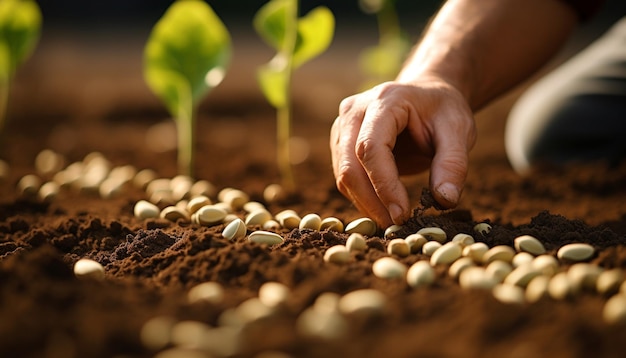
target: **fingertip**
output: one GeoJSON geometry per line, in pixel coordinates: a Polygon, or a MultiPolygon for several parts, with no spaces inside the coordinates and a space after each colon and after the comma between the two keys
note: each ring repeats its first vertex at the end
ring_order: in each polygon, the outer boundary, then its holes
{"type": "Polygon", "coordinates": [[[404,224],[408,219],[408,211],[401,208],[398,204],[393,203],[389,205],[388,210],[391,217],[391,222],[392,220],[393,224],[400,225],[404,224]]]}
{"type": "Polygon", "coordinates": [[[449,182],[445,182],[437,186],[433,191],[433,195],[436,201],[440,204],[446,208],[453,208],[457,206],[460,198],[461,190],[459,187],[449,182]]]}

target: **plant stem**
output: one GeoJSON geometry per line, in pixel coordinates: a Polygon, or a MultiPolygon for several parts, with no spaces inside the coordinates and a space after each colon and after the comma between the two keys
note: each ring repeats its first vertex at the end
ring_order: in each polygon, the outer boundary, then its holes
{"type": "Polygon", "coordinates": [[[9,86],[10,84],[8,80],[2,79],[0,82],[0,133],[4,128],[6,117],[7,105],[8,101],[9,91],[9,86]]]}
{"type": "Polygon", "coordinates": [[[179,174],[186,175],[193,178],[194,173],[193,169],[194,161],[194,143],[195,137],[194,133],[195,121],[195,115],[192,101],[190,91],[181,91],[179,104],[178,117],[176,120],[178,147],[178,158],[179,174]]]}
{"type": "Polygon", "coordinates": [[[286,100],[284,106],[277,108],[277,159],[280,173],[284,187],[289,191],[293,191],[296,187],[290,161],[290,154],[289,141],[291,133],[291,97],[290,93],[292,72],[293,72],[293,58],[297,37],[297,23],[299,10],[298,9],[298,0],[292,0],[291,13],[286,14],[285,33],[285,44],[283,49],[286,61],[284,69],[285,73],[285,96],[286,100]]]}

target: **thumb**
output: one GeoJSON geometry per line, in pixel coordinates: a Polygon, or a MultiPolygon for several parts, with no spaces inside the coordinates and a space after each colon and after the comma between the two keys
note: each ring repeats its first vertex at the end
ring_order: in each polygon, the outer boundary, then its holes
{"type": "Polygon", "coordinates": [[[437,151],[431,164],[430,184],[430,188],[436,201],[446,208],[453,208],[457,206],[461,195],[467,174],[468,166],[468,147],[466,142],[460,142],[447,139],[444,143],[440,143],[437,147],[437,151]]]}

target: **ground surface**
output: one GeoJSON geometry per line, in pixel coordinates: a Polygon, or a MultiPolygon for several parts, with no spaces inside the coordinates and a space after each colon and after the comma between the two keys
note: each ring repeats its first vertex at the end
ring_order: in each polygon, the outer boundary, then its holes
{"type": "MultiPolygon", "coordinates": [[[[16,82],[11,120],[2,138],[1,157],[11,164],[11,176],[0,185],[0,350],[8,356],[37,357],[145,357],[156,353],[142,345],[138,335],[145,321],[159,315],[217,325],[221,313],[256,295],[261,284],[274,280],[285,284],[293,291],[282,315],[249,326],[241,336],[240,355],[247,356],[274,350],[297,356],[376,356],[553,357],[622,356],[626,327],[605,325],[600,315],[606,298],[589,292],[561,302],[547,298],[522,306],[498,303],[489,292],[463,290],[439,267],[437,283],[424,290],[411,290],[403,280],[388,281],[372,276],[372,261],[386,255],[382,232],[368,239],[368,249],[346,265],[324,264],[322,257],[326,248],[346,241],[346,233],[281,230],[286,242],[271,249],[246,242],[245,238],[232,243],[221,237],[222,224],[211,228],[153,219],[140,221],[131,214],[134,203],[146,195],[134,187],[115,199],[101,199],[97,195],[66,190],[51,204],[20,198],[14,187],[22,175],[35,172],[33,162],[37,152],[48,147],[64,154],[69,162],[79,161],[94,150],[102,153],[114,164],[154,169],[162,178],[176,175],[175,153],[162,137],[163,153],[146,144],[147,130],[157,123],[168,123],[166,114],[144,85],[140,76],[140,50],[114,37],[117,46],[128,46],[124,56],[112,55],[97,47],[82,53],[84,43],[57,41],[55,47],[46,43],[16,82]],[[343,294],[361,288],[378,288],[389,298],[385,315],[367,320],[350,317],[348,334],[341,339],[326,341],[299,335],[294,325],[298,316],[323,292],[343,294]],[[188,304],[186,290],[205,281],[217,281],[225,287],[226,296],[220,304],[188,304]],[[104,264],[107,278],[102,282],[75,279],[72,264],[85,256],[104,264]]],[[[450,212],[429,211],[408,221],[405,234],[426,226],[441,226],[450,237],[458,233],[472,233],[474,223],[489,221],[495,229],[488,235],[474,234],[477,242],[511,245],[516,235],[531,234],[543,241],[550,254],[568,242],[588,242],[598,250],[591,262],[606,268],[626,268],[626,167],[609,169],[601,165],[566,168],[543,168],[525,179],[512,172],[504,154],[502,136],[506,114],[518,90],[477,115],[480,141],[472,153],[471,168],[460,208],[450,212]]],[[[261,202],[263,187],[278,180],[274,159],[274,116],[257,91],[252,68],[240,59],[261,63],[268,55],[256,46],[242,47],[225,83],[203,104],[198,127],[196,177],[211,181],[217,188],[232,187],[242,189],[261,202]]],[[[329,127],[341,98],[356,91],[361,78],[348,55],[354,56],[358,42],[343,46],[343,53],[322,57],[301,72],[295,94],[295,135],[306,138],[311,148],[307,159],[295,167],[301,194],[282,203],[267,206],[274,213],[289,207],[301,215],[316,213],[348,222],[361,216],[334,188],[327,145],[329,127]]],[[[415,204],[427,180],[426,175],[407,179],[415,204]]],[[[426,256],[414,254],[400,260],[408,265],[426,256]]]]}

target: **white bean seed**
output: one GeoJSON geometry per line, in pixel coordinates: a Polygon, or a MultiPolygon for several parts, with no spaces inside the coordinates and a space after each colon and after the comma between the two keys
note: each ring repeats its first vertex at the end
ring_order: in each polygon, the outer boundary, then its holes
{"type": "Polygon", "coordinates": [[[497,283],[494,279],[487,274],[484,268],[476,266],[466,268],[466,269],[461,272],[459,278],[459,282],[460,286],[464,289],[472,289],[489,290],[493,288],[497,283]]]}
{"type": "Polygon", "coordinates": [[[344,228],[344,225],[342,221],[337,218],[333,217],[329,217],[325,218],[321,221],[320,230],[328,230],[338,232],[343,232],[344,228]]]}
{"type": "Polygon", "coordinates": [[[611,295],[619,292],[620,286],[624,280],[624,275],[621,269],[617,268],[615,269],[607,270],[602,272],[598,277],[596,283],[596,288],[597,292],[606,295],[611,295]]]}
{"type": "Polygon", "coordinates": [[[208,197],[201,195],[192,198],[188,201],[187,206],[187,211],[191,214],[192,214],[198,211],[201,207],[205,206],[210,205],[213,203],[211,201],[208,197]]]}
{"type": "Polygon", "coordinates": [[[349,234],[355,233],[359,233],[365,236],[372,236],[376,233],[377,229],[377,225],[372,219],[368,218],[359,218],[347,224],[345,228],[345,232],[349,234]]]}
{"type": "Polygon", "coordinates": [[[325,312],[321,312],[311,307],[304,310],[298,317],[296,323],[296,328],[299,334],[306,336],[324,339],[327,340],[337,340],[343,338],[349,330],[349,326],[345,318],[338,311],[325,312]]]}
{"type": "Polygon", "coordinates": [[[228,213],[222,209],[214,205],[208,205],[200,208],[194,214],[199,224],[205,226],[210,226],[222,223],[228,213]]]}
{"type": "Polygon", "coordinates": [[[375,261],[372,266],[372,271],[375,276],[379,278],[388,279],[392,279],[403,278],[406,274],[407,268],[404,264],[397,260],[393,258],[389,257],[384,257],[375,261]]]}
{"type": "Polygon", "coordinates": [[[435,281],[436,275],[434,270],[427,261],[418,261],[409,267],[406,276],[407,284],[413,288],[427,287],[431,285],[435,281]]]}
{"type": "Polygon", "coordinates": [[[18,191],[21,195],[31,197],[35,197],[39,190],[42,183],[41,179],[37,175],[31,174],[24,175],[18,182],[17,187],[18,191]]]}
{"type": "Polygon", "coordinates": [[[176,321],[173,317],[167,316],[156,316],[145,322],[142,327],[140,333],[140,339],[143,346],[151,350],[157,351],[162,349],[171,343],[171,331],[176,321]]]}
{"type": "Polygon", "coordinates": [[[359,233],[351,233],[346,242],[346,246],[350,252],[357,251],[363,251],[367,248],[367,244],[365,239],[363,235],[359,233]]]}
{"type": "Polygon", "coordinates": [[[50,181],[43,184],[39,189],[38,196],[40,200],[46,202],[50,202],[54,200],[59,194],[60,193],[60,189],[59,185],[55,182],[54,181],[50,181]]]}
{"type": "Polygon", "coordinates": [[[385,230],[384,234],[384,238],[387,239],[397,238],[396,237],[396,233],[401,230],[403,229],[403,227],[399,225],[395,225],[395,224],[390,226],[385,230]]]}
{"type": "Polygon", "coordinates": [[[222,302],[224,297],[224,289],[222,285],[217,282],[204,282],[194,286],[188,291],[187,296],[188,303],[207,302],[214,304],[218,304],[222,302]]]}
{"type": "Polygon", "coordinates": [[[530,281],[526,287],[526,292],[525,296],[527,301],[531,303],[536,302],[542,298],[548,296],[548,289],[550,281],[550,277],[543,275],[539,275],[530,280],[530,281]]]}
{"type": "Polygon", "coordinates": [[[596,265],[588,263],[579,263],[581,262],[571,265],[567,272],[568,277],[572,286],[577,290],[582,290],[595,291],[596,287],[596,282],[603,269],[596,265]]]}
{"type": "Polygon", "coordinates": [[[494,287],[492,291],[493,296],[498,300],[503,303],[512,304],[523,304],[525,301],[525,292],[521,287],[504,283],[505,284],[499,284],[494,287]]]}
{"type": "Polygon", "coordinates": [[[499,283],[503,282],[506,277],[511,273],[513,269],[511,265],[504,261],[499,260],[495,260],[488,264],[485,270],[486,274],[490,277],[496,282],[499,283]]]}
{"type": "Polygon", "coordinates": [[[140,200],[135,204],[134,209],[134,214],[136,218],[142,219],[155,218],[159,217],[160,213],[159,208],[155,205],[149,202],[144,200],[140,200]]]}
{"type": "Polygon", "coordinates": [[[513,267],[517,267],[530,263],[534,260],[535,257],[531,254],[527,252],[519,252],[513,257],[512,262],[513,267]]]}
{"type": "Polygon", "coordinates": [[[246,236],[247,230],[244,221],[239,218],[237,218],[232,221],[223,229],[222,234],[223,237],[230,241],[240,239],[246,236]]]}
{"type": "Polygon", "coordinates": [[[278,307],[284,305],[287,301],[290,295],[290,289],[285,285],[281,283],[277,282],[266,282],[259,288],[258,297],[261,302],[265,305],[269,307],[278,307]]]}
{"type": "Polygon", "coordinates": [[[557,257],[562,260],[577,262],[584,261],[590,258],[594,255],[595,251],[594,247],[588,244],[582,243],[575,243],[571,244],[568,244],[560,248],[557,253],[557,257]]]}
{"type": "Polygon", "coordinates": [[[249,201],[243,205],[243,210],[247,212],[247,213],[251,213],[255,211],[262,210],[268,211],[267,210],[267,208],[262,203],[255,201],[249,201]]]}
{"type": "Polygon", "coordinates": [[[528,235],[524,235],[518,237],[514,239],[514,243],[515,249],[519,252],[527,252],[535,256],[545,254],[546,250],[543,244],[539,240],[532,236],[528,235]]]}
{"type": "Polygon", "coordinates": [[[262,225],[263,230],[272,231],[277,231],[281,229],[281,228],[280,224],[276,221],[271,219],[267,221],[262,225]]]}
{"type": "Polygon", "coordinates": [[[242,191],[237,189],[230,189],[223,195],[221,201],[227,203],[234,211],[242,209],[244,204],[250,200],[249,195],[242,191]]]}
{"type": "Polygon", "coordinates": [[[300,216],[294,211],[290,209],[288,209],[280,212],[275,215],[275,219],[279,222],[281,226],[287,229],[291,230],[299,227],[301,220],[300,216]]]}
{"type": "Polygon", "coordinates": [[[533,266],[543,274],[551,277],[558,271],[559,265],[558,261],[554,256],[545,254],[535,257],[533,261],[533,266]]]}
{"type": "Polygon", "coordinates": [[[52,150],[48,149],[44,149],[36,156],[34,165],[37,173],[43,176],[49,176],[54,174],[61,170],[65,164],[65,158],[60,154],[52,150]]]}
{"type": "Polygon", "coordinates": [[[245,218],[245,223],[247,226],[251,226],[256,225],[261,226],[266,222],[272,219],[272,217],[271,213],[266,210],[265,208],[260,208],[262,209],[257,209],[249,213],[245,218]]]}
{"type": "Polygon", "coordinates": [[[440,242],[436,241],[427,241],[422,247],[422,252],[424,255],[431,256],[442,246],[443,246],[440,242]]]}
{"type": "Polygon", "coordinates": [[[432,255],[430,259],[430,264],[434,266],[439,265],[447,265],[451,264],[456,260],[461,257],[462,253],[462,249],[460,245],[456,242],[448,242],[435,251],[432,255]]]}
{"type": "Polygon", "coordinates": [[[531,262],[526,264],[519,266],[512,271],[506,278],[504,281],[505,284],[508,284],[523,287],[525,288],[532,279],[542,274],[541,272],[534,267],[531,262]]]}
{"type": "Polygon", "coordinates": [[[410,253],[410,248],[408,244],[404,239],[398,238],[390,241],[387,246],[387,253],[391,255],[396,255],[401,257],[405,257],[409,255],[410,253]]]}
{"type": "Polygon", "coordinates": [[[556,300],[563,300],[574,295],[576,292],[570,281],[566,272],[560,272],[551,277],[548,287],[548,292],[551,297],[556,300]]]}
{"type": "Polygon", "coordinates": [[[417,234],[420,234],[429,240],[433,240],[439,242],[439,243],[443,243],[447,240],[447,236],[444,230],[440,228],[436,227],[427,227],[421,229],[417,231],[417,234]]]}
{"type": "Polygon", "coordinates": [[[453,263],[450,267],[448,271],[449,276],[455,279],[459,278],[461,272],[465,269],[469,267],[475,266],[474,261],[469,257],[461,257],[453,263]]]}
{"type": "Polygon", "coordinates": [[[459,233],[453,237],[451,241],[457,243],[463,248],[470,245],[475,243],[475,242],[474,238],[470,235],[462,233],[459,233]]]}
{"type": "Polygon", "coordinates": [[[214,185],[210,182],[206,180],[199,180],[192,184],[190,189],[190,193],[191,197],[202,196],[211,197],[215,197],[217,191],[214,185]]]}
{"type": "MultiPolygon", "coordinates": [[[[144,169],[137,172],[132,180],[134,185],[138,188],[146,190],[150,182],[151,182],[157,178],[157,175],[155,171],[151,169],[144,169]]],[[[73,164],[79,164],[78,162],[73,164]]]]}
{"type": "Polygon", "coordinates": [[[338,306],[340,312],[347,315],[379,315],[384,311],[387,303],[387,297],[381,292],[374,289],[360,289],[348,293],[342,296],[339,301],[338,306]]]}
{"type": "Polygon", "coordinates": [[[411,234],[405,238],[405,240],[409,245],[412,254],[413,253],[419,253],[421,250],[424,244],[428,241],[425,237],[420,234],[411,234]]]}
{"type": "Polygon", "coordinates": [[[603,310],[603,318],[606,323],[611,324],[622,324],[626,323],[626,296],[622,295],[613,295],[605,304],[603,310]]]}
{"type": "Polygon", "coordinates": [[[344,264],[350,261],[351,258],[350,253],[346,246],[342,245],[335,245],[326,250],[323,258],[325,262],[329,262],[339,264],[344,264]]]}
{"type": "Polygon", "coordinates": [[[511,263],[515,253],[514,249],[508,246],[504,245],[497,245],[488,250],[482,257],[483,263],[487,264],[497,260],[505,261],[506,262],[511,263]]]}
{"type": "Polygon", "coordinates": [[[77,278],[84,279],[84,278],[88,279],[103,280],[105,277],[105,273],[104,268],[99,262],[89,259],[84,258],[77,261],[74,265],[74,274],[77,278]]]}
{"type": "Polygon", "coordinates": [[[303,229],[320,230],[321,226],[321,219],[319,215],[317,214],[312,213],[305,215],[301,220],[299,225],[299,229],[303,229]]]}
{"type": "Polygon", "coordinates": [[[288,195],[287,191],[286,191],[282,185],[278,184],[270,184],[265,188],[263,192],[263,196],[264,200],[268,203],[276,203],[286,199],[288,195]]]}
{"type": "Polygon", "coordinates": [[[477,242],[465,247],[462,254],[463,256],[470,257],[476,263],[482,263],[484,254],[490,249],[484,242],[477,242]]]}
{"type": "Polygon", "coordinates": [[[189,217],[185,210],[183,211],[179,208],[175,206],[168,206],[163,209],[160,213],[160,217],[167,220],[174,222],[181,220],[188,221],[189,217]]]}
{"type": "Polygon", "coordinates": [[[492,228],[492,226],[487,223],[479,223],[475,225],[473,229],[477,232],[483,235],[486,235],[490,233],[492,228]]]}
{"type": "Polygon", "coordinates": [[[263,231],[259,230],[252,233],[248,236],[248,241],[266,245],[271,246],[282,243],[284,240],[281,236],[275,233],[267,231],[263,231]]]}

